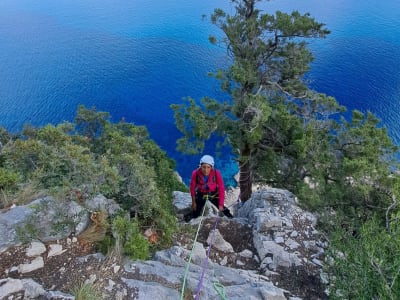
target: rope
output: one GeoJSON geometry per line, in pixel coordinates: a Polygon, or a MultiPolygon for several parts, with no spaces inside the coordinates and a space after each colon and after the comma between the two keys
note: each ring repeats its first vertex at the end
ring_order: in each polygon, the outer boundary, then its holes
{"type": "Polygon", "coordinates": [[[198,282],[197,290],[195,298],[195,300],[198,300],[199,298],[200,292],[203,282],[204,275],[207,268],[208,259],[210,254],[210,252],[215,235],[215,233],[219,218],[219,214],[218,213],[214,224],[213,232],[209,246],[205,260],[203,261],[202,272],[199,283],[198,282]]]}
{"type": "MultiPolygon", "coordinates": [[[[213,241],[214,241],[215,233],[217,226],[219,217],[219,213],[218,213],[214,224],[212,237],[211,238],[210,243],[205,260],[203,261],[202,272],[199,282],[197,286],[197,290],[195,300],[199,300],[200,291],[202,286],[205,273],[213,241]]],[[[185,299],[184,298],[184,292],[186,283],[187,275],[189,268],[191,262],[192,256],[198,236],[204,217],[205,207],[206,209],[206,204],[205,204],[202,211],[200,222],[198,226],[197,230],[193,244],[190,254],[189,259],[186,266],[181,293],[181,300],[185,299]]],[[[226,300],[225,290],[223,285],[217,282],[213,282],[213,286],[216,292],[220,295],[222,300],[226,300]]],[[[208,201],[209,196],[206,196],[206,201],[208,201]]]]}
{"type": "Polygon", "coordinates": [[[214,282],[213,285],[213,286],[215,290],[221,297],[221,299],[226,300],[225,288],[222,284],[218,282],[214,282]]]}
{"type": "Polygon", "coordinates": [[[190,254],[189,259],[187,263],[184,275],[183,286],[182,284],[181,298],[179,299],[183,300],[184,298],[184,293],[186,281],[186,279],[193,253],[198,236],[203,220],[203,216],[205,211],[205,206],[207,205],[204,205],[202,212],[201,218],[197,230],[193,244],[190,254]]]}

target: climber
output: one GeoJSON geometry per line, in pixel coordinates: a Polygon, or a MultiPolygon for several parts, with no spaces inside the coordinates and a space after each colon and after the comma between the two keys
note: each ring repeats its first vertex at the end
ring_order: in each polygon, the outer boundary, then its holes
{"type": "Polygon", "coordinates": [[[224,183],[220,171],[214,168],[214,160],[212,156],[208,155],[204,155],[200,160],[200,166],[194,170],[193,170],[190,183],[190,192],[192,200],[192,217],[196,218],[202,214],[202,210],[205,204],[206,200],[210,200],[213,205],[217,207],[219,211],[229,218],[233,218],[233,216],[229,210],[229,209],[224,206],[225,192],[224,183]]]}

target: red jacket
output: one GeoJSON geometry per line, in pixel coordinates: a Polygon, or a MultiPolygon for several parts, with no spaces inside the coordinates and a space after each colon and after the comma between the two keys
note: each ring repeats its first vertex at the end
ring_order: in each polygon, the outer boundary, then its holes
{"type": "Polygon", "coordinates": [[[224,195],[225,197],[224,183],[220,171],[212,168],[208,177],[207,187],[210,189],[206,190],[206,183],[204,179],[204,176],[200,168],[193,170],[190,183],[190,192],[193,199],[197,191],[203,193],[211,192],[210,193],[215,192],[218,187],[219,201],[219,206],[224,206],[224,195]]]}

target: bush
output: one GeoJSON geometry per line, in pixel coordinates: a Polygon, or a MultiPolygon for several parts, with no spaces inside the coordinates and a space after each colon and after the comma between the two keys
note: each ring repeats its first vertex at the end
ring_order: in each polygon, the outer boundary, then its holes
{"type": "Polygon", "coordinates": [[[328,272],[331,276],[333,285],[332,292],[332,299],[400,299],[400,255],[400,222],[398,216],[394,220],[392,227],[392,231],[387,231],[378,220],[374,218],[367,222],[361,227],[359,232],[354,237],[354,232],[340,230],[332,237],[331,242],[330,257],[333,257],[333,264],[328,268],[328,272]]]}
{"type": "Polygon", "coordinates": [[[17,186],[17,184],[19,177],[18,173],[12,170],[8,170],[0,167],[0,190],[4,190],[15,189],[17,186]]]}
{"type": "Polygon", "coordinates": [[[118,243],[124,251],[124,254],[134,259],[146,259],[150,256],[149,245],[148,241],[144,237],[140,232],[138,224],[136,220],[130,221],[127,217],[117,216],[114,220],[112,226],[112,230],[113,234],[116,238],[116,243],[118,243]]]}
{"type": "MultiPolygon", "coordinates": [[[[7,141],[2,149],[0,160],[0,187],[3,191],[3,198],[9,200],[3,190],[15,188],[12,202],[23,194],[25,187],[29,187],[31,196],[40,193],[53,195],[58,199],[68,198],[83,201],[99,193],[118,202],[126,213],[134,211],[137,217],[134,222],[138,228],[152,227],[158,234],[158,241],[153,248],[169,246],[177,224],[172,207],[172,191],[186,188],[178,179],[174,172],[175,162],[151,139],[145,127],[123,122],[115,124],[109,122],[109,114],[80,106],[74,123],[63,123],[57,126],[49,125],[42,128],[25,127],[23,133],[12,139],[4,134],[4,141],[7,141]],[[79,199],[76,199],[72,191],[79,191],[79,199]]],[[[125,250],[132,255],[148,252],[147,240],[142,240],[139,233],[134,244],[124,240],[125,250]],[[140,248],[135,248],[137,243],[140,248]]],[[[111,241],[107,241],[104,247],[108,249],[111,241]]]]}

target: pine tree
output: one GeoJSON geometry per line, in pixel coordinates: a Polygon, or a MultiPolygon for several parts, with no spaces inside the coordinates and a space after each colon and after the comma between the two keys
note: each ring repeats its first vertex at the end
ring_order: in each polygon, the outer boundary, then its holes
{"type": "Polygon", "coordinates": [[[171,105],[174,110],[177,128],[184,134],[178,141],[178,149],[188,153],[196,153],[202,151],[205,142],[214,134],[221,135],[231,147],[237,157],[240,173],[239,183],[241,200],[246,201],[251,195],[251,189],[258,162],[253,159],[263,153],[259,158],[269,156],[274,161],[274,154],[284,146],[291,133],[294,139],[300,125],[298,119],[291,117],[289,103],[296,99],[309,98],[309,90],[302,76],[309,70],[309,66],[313,59],[311,52],[307,49],[306,38],[323,38],[330,32],[324,28],[324,24],[316,22],[309,14],[301,14],[296,11],[289,14],[278,11],[274,14],[266,14],[255,6],[260,0],[231,0],[235,7],[235,15],[230,15],[220,9],[216,9],[211,17],[211,22],[223,31],[224,35],[220,40],[215,37],[210,37],[211,44],[223,43],[227,49],[232,64],[225,70],[218,70],[214,75],[221,83],[222,90],[227,92],[228,100],[205,98],[198,103],[193,98],[187,98],[184,103],[171,105]],[[283,120],[287,124],[276,124],[283,120]]]}

